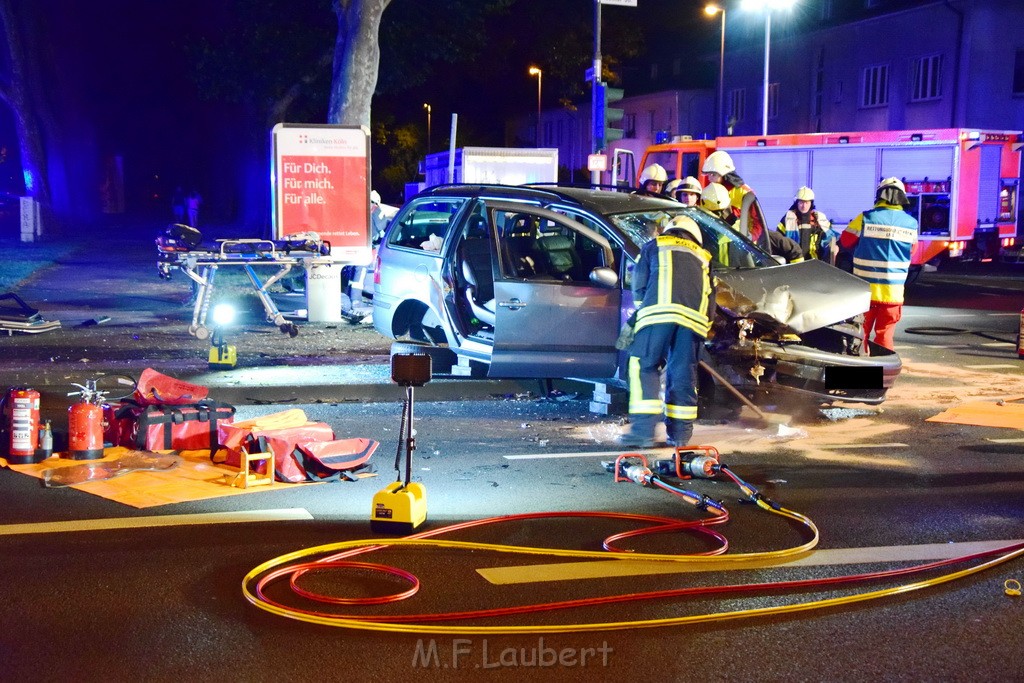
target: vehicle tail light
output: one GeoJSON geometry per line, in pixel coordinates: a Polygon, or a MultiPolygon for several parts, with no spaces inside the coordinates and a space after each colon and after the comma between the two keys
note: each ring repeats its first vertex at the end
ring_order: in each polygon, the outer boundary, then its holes
{"type": "Polygon", "coordinates": [[[379,254],[375,257],[374,268],[373,281],[375,286],[380,284],[380,276],[381,260],[379,254]]]}

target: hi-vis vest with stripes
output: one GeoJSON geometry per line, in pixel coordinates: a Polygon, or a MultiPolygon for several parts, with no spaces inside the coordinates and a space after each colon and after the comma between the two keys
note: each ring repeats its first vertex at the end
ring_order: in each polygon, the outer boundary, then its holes
{"type": "Polygon", "coordinates": [[[853,273],[870,283],[872,301],[883,303],[902,303],[904,299],[904,288],[911,260],[912,249],[918,238],[918,222],[899,207],[881,204],[853,219],[847,229],[860,237],[854,250],[853,261],[853,273]]]}
{"type": "Polygon", "coordinates": [[[714,294],[710,278],[711,255],[688,237],[670,232],[659,236],[643,246],[633,277],[632,291],[638,305],[636,331],[655,324],[668,323],[681,325],[706,339],[711,324],[709,310],[714,304],[714,294]]]}

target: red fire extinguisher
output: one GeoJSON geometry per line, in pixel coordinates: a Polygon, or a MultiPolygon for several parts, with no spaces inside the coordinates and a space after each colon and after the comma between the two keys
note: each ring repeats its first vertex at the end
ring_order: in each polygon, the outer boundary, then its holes
{"type": "Polygon", "coordinates": [[[89,460],[102,458],[104,454],[103,402],[104,394],[97,390],[95,380],[87,380],[85,385],[74,384],[81,390],[68,395],[80,395],[80,401],[69,407],[68,422],[68,441],[67,458],[79,460],[89,460]]]}
{"type": "Polygon", "coordinates": [[[7,452],[9,462],[13,464],[27,464],[36,462],[40,421],[40,392],[26,387],[11,387],[4,398],[3,418],[5,431],[8,435],[7,452]]]}

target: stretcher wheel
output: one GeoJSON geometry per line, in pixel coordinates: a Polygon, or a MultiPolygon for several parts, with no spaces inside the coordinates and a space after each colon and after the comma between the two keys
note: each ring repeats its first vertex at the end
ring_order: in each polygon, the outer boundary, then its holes
{"type": "Polygon", "coordinates": [[[198,326],[195,331],[194,334],[195,337],[200,340],[207,340],[210,336],[210,329],[204,326],[198,326]]]}
{"type": "Polygon", "coordinates": [[[299,332],[298,327],[293,323],[284,323],[279,326],[280,332],[288,334],[292,338],[296,337],[299,332]]]}

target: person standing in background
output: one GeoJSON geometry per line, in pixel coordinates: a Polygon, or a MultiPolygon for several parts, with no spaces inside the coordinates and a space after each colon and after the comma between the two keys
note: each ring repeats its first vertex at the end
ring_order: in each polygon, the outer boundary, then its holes
{"type": "Polygon", "coordinates": [[[190,193],[187,199],[188,225],[195,228],[198,228],[199,212],[202,201],[201,196],[197,190],[193,189],[190,193]]]}
{"type": "Polygon", "coordinates": [[[676,179],[669,182],[664,189],[665,194],[688,206],[697,206],[700,201],[703,189],[697,179],[691,175],[683,179],[676,179]]]}
{"type": "Polygon", "coordinates": [[[908,203],[903,182],[899,178],[891,177],[881,181],[877,188],[874,208],[857,215],[849,224],[840,239],[844,248],[853,250],[853,274],[867,281],[871,290],[871,302],[864,321],[865,344],[874,330],[874,343],[893,351],[896,324],[901,318],[905,286],[911,260],[911,254],[918,237],[918,221],[904,211],[908,203]]]}
{"type": "Polygon", "coordinates": [[[720,184],[728,191],[733,212],[738,220],[734,227],[766,251],[771,251],[770,239],[761,208],[754,191],[736,172],[736,167],[730,155],[721,149],[707,156],[701,171],[707,176],[708,184],[720,184]]]}
{"type": "Polygon", "coordinates": [[[184,223],[186,214],[186,199],[184,191],[181,186],[176,186],[172,195],[171,204],[173,219],[175,223],[184,223]]]}
{"type": "Polygon", "coordinates": [[[815,195],[811,188],[804,186],[797,191],[793,203],[777,226],[777,230],[799,244],[804,258],[822,260],[828,263],[833,262],[833,238],[830,229],[831,224],[826,215],[816,209],[814,203],[815,195]]]}

